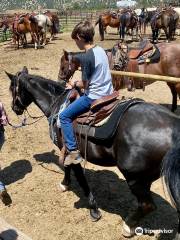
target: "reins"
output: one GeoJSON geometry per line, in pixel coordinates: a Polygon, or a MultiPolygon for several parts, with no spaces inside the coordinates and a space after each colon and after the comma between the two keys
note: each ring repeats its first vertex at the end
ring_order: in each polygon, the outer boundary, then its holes
{"type": "Polygon", "coordinates": [[[22,124],[15,125],[8,121],[8,125],[9,125],[15,129],[20,128],[27,126],[33,125],[34,124],[39,121],[46,116],[44,114],[40,116],[31,116],[27,109],[26,110],[24,114],[24,118],[21,123],[22,124]],[[29,118],[27,118],[25,113],[27,112],[29,117],[33,119],[37,119],[36,120],[30,123],[27,123],[27,119],[29,118]]]}

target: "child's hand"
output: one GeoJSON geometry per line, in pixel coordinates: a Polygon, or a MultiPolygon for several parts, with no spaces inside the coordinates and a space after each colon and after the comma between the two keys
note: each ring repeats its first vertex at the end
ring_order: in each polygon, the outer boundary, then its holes
{"type": "Polygon", "coordinates": [[[66,87],[67,91],[69,89],[70,90],[74,87],[69,83],[66,83],[66,87]]]}

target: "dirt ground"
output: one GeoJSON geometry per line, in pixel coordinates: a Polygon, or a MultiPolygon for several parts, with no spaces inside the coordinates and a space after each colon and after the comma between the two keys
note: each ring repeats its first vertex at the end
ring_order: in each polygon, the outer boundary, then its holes
{"type": "MultiPolygon", "coordinates": [[[[121,234],[122,228],[122,221],[136,206],[136,200],[130,192],[126,183],[121,173],[115,167],[105,168],[93,165],[88,163],[86,173],[89,183],[95,194],[97,201],[102,213],[102,219],[95,223],[91,222],[89,215],[89,211],[86,207],[86,200],[83,196],[81,191],[73,175],[71,190],[65,193],[61,193],[58,188],[58,184],[63,178],[63,173],[56,165],[59,153],[57,148],[52,143],[49,136],[48,127],[48,123],[46,119],[42,120],[31,126],[15,130],[10,127],[6,127],[6,142],[2,150],[0,162],[2,169],[1,173],[8,190],[12,197],[13,203],[11,207],[5,207],[0,203],[0,215],[10,224],[16,227],[28,235],[34,240],[90,240],[94,239],[101,240],[117,240],[124,239],[121,234]]],[[[39,75],[56,80],[58,73],[60,56],[64,48],[76,52],[77,48],[67,32],[58,36],[56,40],[50,43],[43,49],[35,50],[31,48],[16,50],[8,45],[8,42],[0,45],[0,97],[4,104],[8,113],[11,122],[18,124],[22,118],[15,115],[11,109],[11,97],[8,90],[9,86],[9,81],[4,71],[5,70],[11,73],[15,73],[23,68],[23,66],[27,66],[30,73],[39,75]]],[[[177,215],[175,210],[170,204],[168,196],[164,193],[161,179],[152,184],[153,197],[157,206],[157,210],[145,218],[141,224],[141,226],[151,229],[174,229],[173,234],[156,234],[152,236],[135,237],[132,239],[168,239],[172,239],[176,231],[177,225],[177,215]]],[[[120,95],[130,96],[134,96],[142,98],[149,102],[154,102],[164,104],[170,108],[171,100],[171,95],[166,83],[156,82],[146,88],[145,92],[138,90],[132,93],[122,90],[120,95]]],[[[106,36],[106,41],[100,43],[98,34],[95,41],[103,47],[107,48],[113,46],[118,37],[117,35],[110,35],[106,36]]],[[[42,114],[35,105],[29,107],[30,114],[38,116],[42,114]]],[[[79,72],[74,76],[79,78],[79,72]]]]}

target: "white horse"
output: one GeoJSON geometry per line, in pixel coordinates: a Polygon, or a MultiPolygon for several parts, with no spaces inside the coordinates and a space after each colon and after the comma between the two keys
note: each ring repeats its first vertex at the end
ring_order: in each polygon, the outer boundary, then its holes
{"type": "Polygon", "coordinates": [[[42,45],[45,46],[46,42],[46,35],[48,31],[51,33],[50,42],[52,39],[52,28],[53,24],[48,16],[47,16],[43,14],[39,14],[34,17],[36,18],[38,22],[39,32],[40,36],[42,36],[42,45]]]}

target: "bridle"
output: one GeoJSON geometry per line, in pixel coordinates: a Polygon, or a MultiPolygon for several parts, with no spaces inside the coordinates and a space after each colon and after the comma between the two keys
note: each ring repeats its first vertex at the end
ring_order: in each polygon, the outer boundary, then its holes
{"type": "Polygon", "coordinates": [[[19,82],[19,78],[21,74],[21,72],[18,72],[16,75],[16,79],[18,80],[14,80],[13,84],[12,95],[13,98],[12,105],[13,110],[15,106],[17,101],[18,101],[18,109],[19,107],[22,111],[23,109],[24,114],[24,118],[21,123],[22,124],[16,125],[14,125],[8,121],[8,124],[14,128],[20,128],[26,126],[31,125],[37,122],[42,119],[45,115],[44,114],[40,116],[32,116],[29,112],[26,105],[24,104],[23,103],[19,95],[18,94],[19,82]],[[30,118],[35,119],[36,119],[36,120],[30,123],[27,123],[27,121],[26,112],[30,118]]]}
{"type": "Polygon", "coordinates": [[[72,53],[68,53],[67,59],[68,63],[68,73],[67,74],[62,76],[63,75],[59,76],[61,80],[66,81],[64,82],[68,82],[71,78],[72,79],[74,74],[76,70],[73,70],[72,63],[73,65],[73,57],[72,53]],[[67,77],[70,76],[69,78],[67,77]]]}

